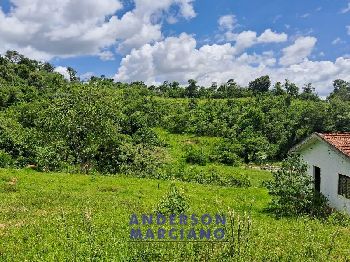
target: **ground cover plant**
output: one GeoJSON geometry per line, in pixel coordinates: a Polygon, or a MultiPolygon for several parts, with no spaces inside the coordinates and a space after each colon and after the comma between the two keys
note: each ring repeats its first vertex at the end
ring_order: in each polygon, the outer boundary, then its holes
{"type": "MultiPolygon", "coordinates": [[[[157,245],[141,248],[129,243],[129,214],[152,212],[168,193],[172,182],[167,181],[122,177],[74,175],[58,173],[44,174],[29,170],[17,170],[1,169],[0,174],[0,236],[0,261],[60,261],[64,260],[77,261],[131,261],[154,261],[167,255],[174,256],[176,261],[182,256],[187,256],[189,261],[198,261],[198,255],[204,262],[208,246],[190,244],[186,245],[167,246],[157,245]]],[[[176,182],[176,186],[181,189],[188,200],[189,212],[206,213],[228,212],[234,210],[236,219],[242,219],[248,213],[252,222],[247,246],[236,260],[240,261],[347,261],[350,255],[349,244],[350,239],[349,226],[337,223],[335,218],[327,220],[312,219],[306,216],[276,218],[266,211],[270,200],[267,190],[261,187],[233,188],[201,185],[194,183],[176,182]]],[[[225,245],[214,245],[214,253],[210,245],[211,261],[222,260],[233,261],[232,256],[226,253],[225,245]]]]}

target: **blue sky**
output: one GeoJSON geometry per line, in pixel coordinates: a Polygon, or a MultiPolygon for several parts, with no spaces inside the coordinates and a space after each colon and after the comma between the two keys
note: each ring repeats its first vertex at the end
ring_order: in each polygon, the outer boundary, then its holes
{"type": "Polygon", "coordinates": [[[0,29],[0,53],[8,49],[15,49],[33,58],[51,61],[64,75],[64,67],[71,66],[77,69],[80,75],[105,75],[114,78],[118,81],[133,81],[140,80],[150,83],[158,83],[166,80],[184,82],[189,78],[196,78],[201,84],[206,85],[214,81],[223,82],[230,78],[235,78],[239,84],[247,84],[249,79],[268,73],[275,82],[288,78],[300,85],[310,82],[314,83],[319,93],[324,94],[330,91],[332,80],[339,78],[349,80],[350,52],[350,0],[296,0],[292,1],[274,0],[216,0],[164,0],[161,4],[148,0],[102,0],[98,1],[86,0],[34,0],[30,2],[23,0],[1,0],[0,29]],[[317,72],[318,76],[312,76],[317,72]]]}

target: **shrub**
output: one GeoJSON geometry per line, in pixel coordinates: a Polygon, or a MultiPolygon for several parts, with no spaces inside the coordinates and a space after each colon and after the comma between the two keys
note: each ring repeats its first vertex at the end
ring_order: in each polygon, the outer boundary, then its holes
{"type": "Polygon", "coordinates": [[[36,163],[39,170],[44,172],[51,171],[59,171],[63,165],[63,158],[64,160],[66,154],[64,153],[67,149],[65,148],[64,143],[58,143],[58,142],[53,145],[50,145],[42,147],[36,147],[36,163]]]}
{"type": "Polygon", "coordinates": [[[13,160],[10,154],[7,153],[2,150],[0,150],[0,168],[7,168],[13,165],[13,160]]]}
{"type": "Polygon", "coordinates": [[[156,212],[158,213],[165,214],[181,214],[186,212],[189,208],[188,200],[184,193],[179,190],[174,183],[172,183],[169,190],[165,196],[163,196],[163,197],[159,203],[156,208],[156,212]]]}
{"type": "Polygon", "coordinates": [[[214,159],[212,160],[215,160],[223,164],[234,166],[239,166],[241,163],[241,159],[238,155],[238,154],[241,150],[241,145],[237,142],[238,143],[233,143],[227,139],[226,140],[217,145],[214,151],[213,156],[214,154],[214,159]]]}
{"type": "Polygon", "coordinates": [[[238,187],[244,187],[246,188],[251,186],[251,183],[248,177],[246,176],[235,177],[233,176],[229,176],[226,178],[225,185],[225,186],[238,187]]]}
{"type": "Polygon", "coordinates": [[[186,151],[186,155],[185,158],[187,163],[193,164],[197,164],[203,166],[204,166],[207,164],[208,160],[207,156],[204,154],[203,149],[200,149],[192,147],[188,147],[186,151]]]}
{"type": "Polygon", "coordinates": [[[307,165],[303,163],[298,155],[291,155],[284,161],[283,161],[281,170],[273,173],[273,180],[267,183],[267,187],[272,198],[272,202],[270,204],[270,208],[277,216],[290,215],[297,215],[304,214],[314,216],[324,216],[328,212],[327,199],[321,194],[315,191],[312,178],[307,173],[307,165]]]}
{"type": "Polygon", "coordinates": [[[135,132],[132,137],[133,138],[133,142],[137,144],[141,144],[141,143],[147,146],[163,146],[163,144],[159,139],[156,133],[150,128],[141,128],[135,132]]]}

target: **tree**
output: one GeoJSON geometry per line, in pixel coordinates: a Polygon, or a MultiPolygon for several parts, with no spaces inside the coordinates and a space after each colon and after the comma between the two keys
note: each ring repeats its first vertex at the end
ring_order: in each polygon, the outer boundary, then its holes
{"type": "Polygon", "coordinates": [[[197,82],[195,80],[191,79],[189,81],[188,79],[188,84],[189,84],[186,88],[186,93],[189,98],[192,98],[197,96],[198,90],[197,82]]]}
{"type": "Polygon", "coordinates": [[[336,98],[340,99],[344,101],[349,101],[350,99],[350,82],[347,82],[341,79],[338,79],[333,82],[334,91],[329,95],[328,99],[332,99],[336,98]]]}
{"type": "Polygon", "coordinates": [[[249,89],[253,91],[255,93],[264,93],[268,91],[271,85],[270,77],[268,75],[260,77],[249,83],[249,89]]]}
{"type": "Polygon", "coordinates": [[[49,73],[55,72],[54,71],[54,66],[47,62],[45,62],[42,66],[43,70],[44,70],[49,73]]]}
{"type": "Polygon", "coordinates": [[[294,83],[288,82],[290,81],[286,79],[285,82],[284,87],[288,95],[292,97],[297,97],[299,93],[299,89],[294,83]]]}
{"type": "Polygon", "coordinates": [[[23,57],[24,59],[24,56],[20,54],[16,51],[10,50],[8,50],[5,55],[6,58],[12,63],[16,63],[20,62],[23,57]]]}
{"type": "Polygon", "coordinates": [[[215,93],[217,91],[218,87],[218,83],[216,82],[212,82],[211,86],[209,88],[210,92],[215,93]]]}
{"type": "Polygon", "coordinates": [[[318,95],[315,93],[315,89],[310,82],[303,87],[303,91],[300,95],[300,99],[301,98],[305,100],[314,100],[314,101],[319,99],[318,95]]]}
{"type": "Polygon", "coordinates": [[[75,82],[80,80],[79,79],[77,76],[77,72],[74,68],[70,67],[67,68],[67,69],[70,79],[71,82],[75,82]]]}
{"type": "Polygon", "coordinates": [[[286,92],[283,87],[281,83],[282,82],[277,82],[274,86],[272,92],[273,94],[277,96],[286,94],[286,92]]]}

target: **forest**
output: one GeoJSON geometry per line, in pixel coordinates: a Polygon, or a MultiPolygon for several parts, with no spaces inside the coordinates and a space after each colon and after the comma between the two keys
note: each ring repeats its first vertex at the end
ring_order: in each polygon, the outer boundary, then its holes
{"type": "Polygon", "coordinates": [[[350,132],[350,83],[340,79],[333,81],[334,91],[326,98],[320,98],[311,83],[301,88],[289,81],[272,85],[269,76],[263,76],[250,82],[247,87],[240,86],[232,79],[221,85],[214,83],[209,87],[198,86],[195,80],[189,80],[187,86],[181,86],[176,82],[166,82],[158,86],[147,86],[142,82],[124,83],[116,82],[103,76],[93,77],[87,81],[80,81],[74,68],[68,68],[70,79],[65,79],[61,74],[54,72],[54,67],[50,64],[29,59],[14,51],[8,51],[0,60],[0,166],[5,167],[23,167],[32,166],[41,171],[63,171],[72,170],[86,173],[93,171],[112,174],[121,173],[141,173],[146,176],[156,173],[165,163],[164,149],[168,146],[158,136],[156,129],[161,128],[173,134],[193,134],[199,136],[216,137],[220,138],[208,154],[189,147],[188,160],[202,165],[208,162],[216,162],[234,166],[243,163],[253,163],[257,164],[278,162],[285,158],[291,148],[313,132],[350,132]]]}

